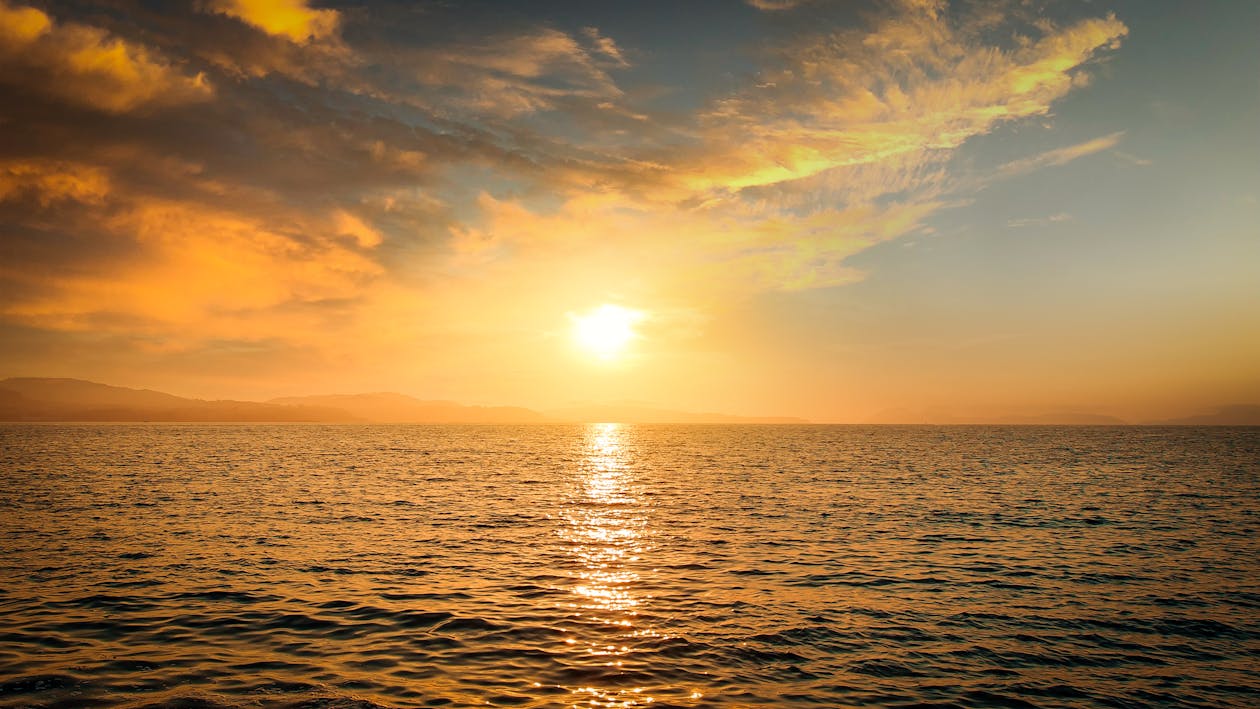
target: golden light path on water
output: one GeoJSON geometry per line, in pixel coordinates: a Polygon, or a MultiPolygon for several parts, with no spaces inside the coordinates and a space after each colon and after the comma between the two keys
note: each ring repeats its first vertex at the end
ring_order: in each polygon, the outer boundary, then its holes
{"type": "MultiPolygon", "coordinates": [[[[646,638],[665,638],[664,633],[638,624],[638,608],[651,599],[639,590],[641,576],[635,569],[651,550],[651,531],[645,512],[645,502],[637,492],[632,447],[627,429],[615,422],[589,425],[586,435],[584,455],[572,497],[564,512],[565,522],[559,532],[575,562],[570,609],[586,622],[624,630],[622,634],[584,640],[587,658],[608,668],[624,668],[631,659],[634,641],[646,638]]],[[[638,707],[654,703],[649,686],[611,687],[585,686],[574,689],[574,707],[638,707]]],[[[693,692],[691,698],[699,698],[701,693],[693,692]]]]}

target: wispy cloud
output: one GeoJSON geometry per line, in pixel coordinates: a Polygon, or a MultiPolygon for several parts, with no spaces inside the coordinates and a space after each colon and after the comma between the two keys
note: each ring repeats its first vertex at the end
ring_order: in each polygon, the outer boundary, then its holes
{"type": "MultiPolygon", "coordinates": [[[[1081,82],[1080,69],[1100,51],[1116,45],[1128,29],[1114,17],[1086,20],[1064,28],[1049,28],[1041,37],[1009,51],[982,44],[964,24],[942,18],[935,2],[884,18],[870,31],[847,30],[798,40],[781,49],[778,67],[763,70],[759,86],[717,103],[702,119],[706,148],[701,163],[682,178],[694,189],[739,189],[793,181],[834,169],[902,160],[917,163],[939,160],[968,140],[1003,123],[1048,113],[1052,104],[1081,82]]],[[[1071,160],[1073,154],[1047,155],[1044,160],[1071,160]]],[[[1083,145],[1082,150],[1103,148],[1083,145]]]]}
{"type": "Polygon", "coordinates": [[[1069,213],[1062,212],[1043,217],[1022,218],[1010,219],[1006,222],[1008,228],[1043,227],[1053,224],[1071,221],[1073,217],[1069,213]]]}
{"type": "Polygon", "coordinates": [[[1124,151],[1115,150],[1113,153],[1119,159],[1129,164],[1141,167],[1147,167],[1154,164],[1153,160],[1139,157],[1124,151]]]}
{"type": "Polygon", "coordinates": [[[595,34],[593,48],[584,47],[574,35],[550,28],[540,28],[526,33],[515,33],[472,44],[455,44],[422,49],[409,53],[414,62],[415,79],[424,87],[443,90],[444,94],[422,100],[446,99],[462,109],[493,117],[508,118],[557,108],[564,99],[573,98],[604,101],[617,99],[623,93],[597,59],[610,58],[618,67],[626,64],[612,39],[595,34]]]}
{"type": "Polygon", "coordinates": [[[621,49],[612,38],[601,34],[597,27],[585,27],[582,32],[592,43],[595,51],[612,61],[621,68],[630,66],[621,49]]]}
{"type": "Polygon", "coordinates": [[[1036,155],[1009,162],[1001,166],[998,171],[1002,176],[1013,176],[1048,167],[1064,165],[1074,160],[1114,148],[1123,137],[1124,132],[1116,132],[1111,134],[1080,143],[1046,151],[1036,155]]]}
{"type": "MultiPolygon", "coordinates": [[[[845,260],[868,246],[922,230],[929,215],[958,199],[949,195],[963,184],[951,178],[944,165],[965,142],[1004,123],[1048,114],[1053,103],[1082,83],[1087,63],[1123,38],[1127,28],[1113,17],[1081,21],[1064,27],[1040,26],[1041,35],[1007,50],[985,45],[966,19],[946,18],[939,2],[909,3],[864,29],[850,28],[795,38],[778,49],[774,59],[747,88],[711,102],[690,125],[677,125],[675,146],[627,155],[631,160],[568,168],[579,173],[586,168],[598,182],[609,213],[593,219],[581,189],[572,197],[574,225],[556,223],[567,211],[549,211],[547,233],[579,232],[583,223],[634,222],[633,233],[673,235],[680,245],[668,247],[626,235],[640,246],[672,255],[646,272],[683,271],[691,261],[723,265],[723,273],[735,274],[726,293],[830,286],[860,278],[845,260]]],[[[1120,133],[1019,161],[1003,169],[1011,173],[1062,163],[1115,145],[1120,133]]],[[[517,257],[535,247],[519,245],[510,252],[517,257]]]]}
{"type": "Polygon", "coordinates": [[[746,0],[748,5],[759,10],[771,12],[790,10],[808,1],[806,0],[746,0]]]}

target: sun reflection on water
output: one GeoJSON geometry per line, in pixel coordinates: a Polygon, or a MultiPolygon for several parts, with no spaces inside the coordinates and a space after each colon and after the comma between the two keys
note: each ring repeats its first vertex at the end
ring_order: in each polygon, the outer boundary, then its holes
{"type": "MultiPolygon", "coordinates": [[[[641,578],[635,568],[648,550],[649,531],[642,499],[637,493],[629,432],[620,424],[592,424],[587,431],[578,481],[564,516],[566,523],[561,532],[573,562],[570,607],[578,620],[620,633],[597,633],[598,637],[579,639],[583,655],[581,663],[593,668],[602,667],[614,672],[633,666],[634,640],[644,637],[661,637],[656,631],[639,627],[639,606],[649,598],[640,592],[641,578]]],[[[573,686],[573,706],[606,707],[640,707],[655,702],[647,687],[632,687],[616,682],[617,686],[573,686]]]]}

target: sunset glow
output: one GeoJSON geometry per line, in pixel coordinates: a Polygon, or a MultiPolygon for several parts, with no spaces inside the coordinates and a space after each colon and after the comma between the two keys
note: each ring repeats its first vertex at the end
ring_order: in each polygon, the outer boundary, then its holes
{"type": "Polygon", "coordinates": [[[545,0],[0,0],[0,529],[6,573],[0,586],[0,706],[529,708],[1255,706],[1260,525],[1260,0],[545,0]]]}
{"type": "Polygon", "coordinates": [[[218,0],[179,4],[0,0],[0,239],[0,377],[68,377],[211,400],[377,392],[546,412],[578,403],[634,401],[658,410],[801,418],[821,422],[1161,421],[1260,404],[1260,167],[1256,137],[1259,4],[1223,3],[1201,12],[1170,2],[1008,2],[751,0],[717,3],[537,4],[218,0]]]}

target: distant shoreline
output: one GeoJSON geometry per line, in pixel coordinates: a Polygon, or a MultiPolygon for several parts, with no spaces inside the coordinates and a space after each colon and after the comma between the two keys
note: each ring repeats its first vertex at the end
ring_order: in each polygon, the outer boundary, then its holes
{"type": "Polygon", "coordinates": [[[400,426],[423,427],[483,427],[487,428],[585,426],[607,424],[623,426],[751,427],[778,427],[955,428],[1136,428],[1158,429],[1163,428],[1260,428],[1260,424],[1246,423],[1042,423],[975,422],[955,423],[909,423],[803,422],[705,422],[683,421],[566,421],[488,422],[395,421],[391,422],[365,421],[221,420],[61,419],[12,419],[0,418],[0,425],[100,425],[247,426],[256,425],[279,426],[342,426],[365,427],[400,426]]]}
{"type": "Polygon", "coordinates": [[[819,425],[877,426],[1072,426],[1077,427],[1260,426],[1260,405],[1240,404],[1220,406],[1216,411],[1183,417],[1135,422],[1088,410],[1063,409],[1031,414],[1012,414],[992,420],[950,420],[970,418],[947,411],[922,412],[894,409],[870,414],[870,422],[826,422],[786,416],[753,416],[679,410],[638,402],[595,402],[543,410],[501,405],[468,405],[446,400],[428,400],[393,392],[297,396],[258,401],[192,399],[148,389],[135,389],[70,378],[27,378],[0,379],[0,422],[93,423],[146,423],[259,424],[264,423],[469,425],[572,424],[610,422],[639,425],[788,426],[819,425]],[[921,416],[935,421],[912,420],[921,416]]]}

